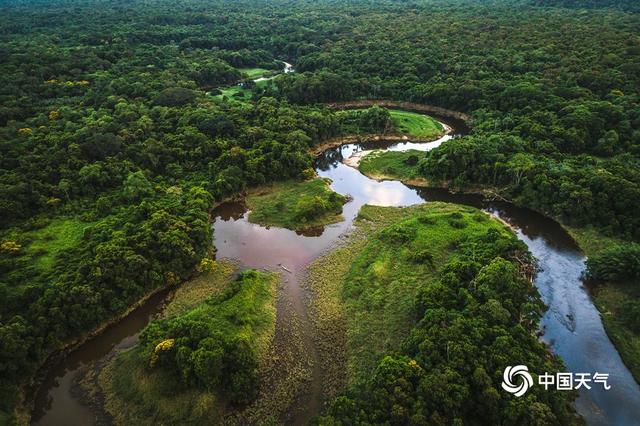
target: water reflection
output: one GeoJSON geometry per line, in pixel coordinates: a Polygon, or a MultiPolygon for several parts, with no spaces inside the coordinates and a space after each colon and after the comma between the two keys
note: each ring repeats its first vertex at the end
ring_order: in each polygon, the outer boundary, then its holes
{"type": "Polygon", "coordinates": [[[397,151],[412,149],[426,151],[440,145],[444,140],[418,144],[408,142],[351,144],[327,150],[316,162],[317,173],[332,180],[331,188],[339,193],[351,196],[353,200],[344,206],[344,221],[328,227],[322,235],[313,238],[297,235],[293,232],[276,228],[266,229],[248,222],[246,216],[228,223],[219,217],[214,224],[216,244],[222,256],[235,257],[252,266],[272,266],[284,261],[297,270],[303,270],[305,265],[336,241],[351,225],[362,205],[405,206],[432,201],[441,201],[467,205],[482,209],[508,222],[539,262],[540,270],[535,282],[543,300],[549,307],[541,322],[544,333],[543,340],[563,359],[568,371],[579,373],[605,372],[610,374],[611,391],[594,386],[591,390],[582,389],[575,407],[590,425],[627,425],[640,424],[640,388],[631,375],[604,330],[599,313],[593,304],[582,282],[585,258],[574,241],[558,223],[536,212],[504,202],[485,200],[481,195],[453,194],[445,189],[411,187],[396,181],[376,181],[368,178],[355,169],[343,164],[343,160],[362,150],[384,148],[397,151]]]}
{"type": "MultiPolygon", "coordinates": [[[[348,232],[360,208],[366,203],[384,206],[405,206],[432,201],[442,201],[473,206],[487,211],[510,223],[538,260],[541,268],[535,283],[549,308],[540,325],[546,330],[543,338],[564,361],[569,371],[590,373],[601,372],[610,374],[611,391],[595,387],[589,391],[583,390],[576,404],[577,411],[592,425],[627,425],[640,424],[640,389],[606,335],[599,315],[583,285],[584,258],[573,241],[557,223],[535,212],[502,202],[490,202],[477,195],[453,194],[443,189],[409,187],[397,181],[374,181],[341,162],[359,150],[382,148],[397,151],[416,149],[424,151],[435,148],[454,134],[433,142],[419,144],[408,142],[353,144],[327,150],[316,162],[318,175],[332,179],[332,190],[353,197],[343,208],[344,221],[302,233],[274,227],[266,228],[249,222],[246,207],[240,203],[224,203],[214,210],[214,238],[218,256],[239,259],[245,267],[290,271],[284,287],[292,299],[294,307],[300,314],[304,314],[303,294],[297,278],[311,261],[335,244],[348,232]]],[[[166,293],[155,297],[103,334],[84,345],[52,369],[38,393],[33,420],[37,425],[86,425],[96,423],[93,414],[70,394],[74,376],[85,366],[104,357],[115,347],[127,347],[135,342],[138,334],[152,315],[162,309],[166,293]]],[[[461,129],[461,123],[454,123],[454,128],[461,129]]]]}

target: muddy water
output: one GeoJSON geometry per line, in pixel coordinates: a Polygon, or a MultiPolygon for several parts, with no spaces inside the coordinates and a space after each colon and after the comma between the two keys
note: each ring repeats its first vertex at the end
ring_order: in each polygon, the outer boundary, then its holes
{"type": "MultiPolygon", "coordinates": [[[[304,270],[307,264],[337,241],[340,235],[347,232],[362,205],[405,206],[432,201],[441,201],[469,205],[485,210],[509,223],[539,262],[540,270],[535,282],[544,301],[549,307],[540,324],[544,332],[543,339],[564,361],[568,371],[576,373],[609,373],[610,391],[595,384],[591,390],[582,389],[576,404],[577,411],[592,425],[627,425],[640,424],[640,388],[631,375],[603,329],[601,319],[582,282],[585,258],[573,240],[559,224],[535,212],[508,203],[486,201],[479,195],[452,194],[442,189],[428,189],[411,187],[396,181],[375,181],[363,175],[356,169],[346,166],[343,161],[360,150],[385,149],[399,151],[411,149],[426,151],[438,146],[451,135],[437,141],[419,144],[409,142],[388,144],[382,143],[344,145],[327,151],[317,160],[317,171],[320,176],[332,179],[331,188],[339,193],[351,196],[352,200],[343,209],[345,221],[326,227],[321,235],[307,236],[279,228],[266,228],[247,222],[248,213],[242,207],[234,219],[216,217],[214,235],[220,256],[236,258],[252,267],[281,268],[279,263],[296,272],[304,270]]],[[[288,289],[296,297],[303,298],[302,290],[295,284],[288,289]]],[[[304,315],[304,304],[300,302],[300,313],[304,315]]],[[[308,408],[307,419],[315,411],[308,408]]]]}
{"type": "Polygon", "coordinates": [[[114,349],[124,349],[134,345],[140,332],[153,316],[161,311],[168,296],[169,290],[158,293],[151,297],[142,305],[125,318],[108,328],[101,334],[82,345],[49,370],[36,396],[35,403],[35,409],[32,415],[32,425],[50,425],[81,426],[94,424],[96,420],[94,413],[77,398],[72,392],[77,378],[85,368],[109,354],[114,349]]]}
{"type": "MultiPolygon", "coordinates": [[[[344,206],[342,222],[302,234],[279,228],[268,228],[247,222],[248,213],[242,205],[231,203],[221,205],[214,213],[214,241],[220,258],[238,259],[244,267],[263,268],[281,272],[283,276],[282,290],[301,325],[303,355],[310,360],[310,381],[286,420],[287,424],[302,424],[322,409],[321,374],[305,302],[306,295],[300,285],[300,277],[309,263],[340,240],[341,236],[348,232],[361,206],[365,204],[388,206],[405,206],[432,201],[443,201],[475,206],[491,213],[510,223],[538,260],[541,268],[535,283],[549,308],[541,323],[545,333],[543,338],[564,361],[568,370],[577,373],[609,373],[611,390],[606,391],[596,386],[589,391],[583,389],[576,404],[577,411],[592,425],[633,425],[640,419],[640,387],[633,379],[604,331],[600,318],[583,285],[584,257],[571,239],[558,224],[534,212],[506,203],[484,201],[480,196],[451,194],[445,190],[413,188],[396,181],[374,181],[341,162],[356,152],[375,148],[395,150],[419,149],[425,151],[433,148],[452,136],[446,136],[439,141],[419,144],[409,142],[388,144],[361,145],[353,144],[327,150],[317,161],[317,171],[320,176],[332,179],[332,188],[339,193],[351,196],[351,201],[344,206]]],[[[100,359],[116,345],[131,344],[160,301],[153,301],[119,325],[121,332],[98,337],[62,362],[48,378],[39,395],[34,420],[41,425],[92,424],[91,413],[70,395],[68,384],[81,365],[100,359]]]]}

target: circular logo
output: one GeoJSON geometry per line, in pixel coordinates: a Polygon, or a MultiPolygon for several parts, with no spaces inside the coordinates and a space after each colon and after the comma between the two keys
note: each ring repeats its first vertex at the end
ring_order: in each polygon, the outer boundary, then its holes
{"type": "Polygon", "coordinates": [[[517,397],[523,396],[533,384],[533,379],[528,371],[528,367],[523,365],[519,365],[515,366],[509,366],[504,369],[502,387],[506,391],[513,394],[517,397]],[[520,382],[517,385],[516,382],[520,382]]]}

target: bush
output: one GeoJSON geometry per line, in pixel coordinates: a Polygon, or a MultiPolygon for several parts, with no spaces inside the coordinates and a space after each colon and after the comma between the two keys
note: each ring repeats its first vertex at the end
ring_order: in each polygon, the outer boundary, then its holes
{"type": "Polygon", "coordinates": [[[607,249],[591,257],[587,260],[587,274],[590,279],[602,281],[612,281],[616,282],[625,281],[636,281],[640,279],[640,244],[633,243],[626,245],[618,245],[607,249]]]}
{"type": "Polygon", "coordinates": [[[396,225],[387,228],[380,232],[379,235],[380,239],[393,243],[405,243],[411,241],[415,238],[416,231],[414,227],[405,225],[396,225]]]}
{"type": "Polygon", "coordinates": [[[295,216],[296,220],[309,221],[320,216],[324,213],[329,210],[329,203],[320,197],[316,196],[317,197],[301,199],[297,204],[295,211],[295,216]]]}
{"type": "Polygon", "coordinates": [[[173,88],[169,88],[165,89],[156,97],[155,102],[158,105],[170,107],[174,107],[181,106],[185,105],[195,100],[196,96],[192,90],[184,88],[178,87],[173,88]]]}
{"type": "Polygon", "coordinates": [[[621,307],[620,317],[627,327],[637,333],[640,333],[640,300],[628,300],[623,303],[621,307]]]}
{"type": "Polygon", "coordinates": [[[141,334],[142,359],[151,368],[159,368],[176,374],[184,384],[212,391],[221,391],[232,404],[246,404],[255,398],[259,387],[258,362],[258,354],[249,338],[256,338],[255,332],[267,321],[265,309],[265,293],[271,285],[270,276],[254,271],[245,271],[220,294],[204,301],[200,306],[182,315],[150,323],[141,334]]]}

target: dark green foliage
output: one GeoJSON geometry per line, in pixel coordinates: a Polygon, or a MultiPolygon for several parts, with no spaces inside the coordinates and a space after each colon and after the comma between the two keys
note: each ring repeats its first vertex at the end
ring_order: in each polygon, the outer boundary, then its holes
{"type": "Polygon", "coordinates": [[[176,87],[178,88],[168,88],[159,93],[154,102],[158,105],[169,107],[178,107],[194,101],[196,97],[196,95],[192,90],[184,88],[176,87]]]}
{"type": "Polygon", "coordinates": [[[640,12],[640,4],[634,0],[530,0],[532,4],[541,6],[556,7],[579,8],[610,8],[633,11],[640,12]]]}
{"type": "Polygon", "coordinates": [[[629,243],[629,244],[613,246],[599,252],[594,255],[589,257],[587,261],[587,268],[588,276],[592,279],[602,281],[627,282],[636,282],[640,281],[640,245],[635,243],[629,243]]]}
{"type": "Polygon", "coordinates": [[[620,310],[620,318],[625,325],[630,329],[636,333],[640,333],[640,300],[627,300],[621,305],[620,310]]]}
{"type": "MultiPolygon", "coordinates": [[[[424,424],[434,425],[467,424],[511,424],[538,425],[542,416],[547,424],[572,424],[571,395],[563,392],[551,392],[535,388],[527,394],[525,404],[500,389],[503,368],[517,361],[537,371],[562,371],[561,363],[548,355],[544,346],[536,339],[535,334],[543,308],[535,289],[511,259],[524,255],[522,245],[512,236],[490,228],[485,234],[461,240],[453,258],[440,269],[437,278],[423,283],[416,297],[415,312],[418,321],[398,352],[386,354],[363,382],[357,382],[345,395],[338,398],[331,404],[328,414],[320,419],[320,424],[424,424]]],[[[448,220],[466,220],[459,212],[453,212],[448,220]]],[[[392,225],[393,235],[397,234],[398,225],[392,225]]]]}
{"type": "Polygon", "coordinates": [[[520,139],[474,136],[445,142],[440,148],[429,153],[420,165],[423,175],[429,179],[439,181],[450,181],[453,186],[464,186],[470,183],[482,183],[503,188],[506,194],[526,205],[555,216],[575,225],[595,224],[605,232],[635,238],[639,236],[640,218],[635,212],[640,208],[640,177],[637,158],[627,154],[612,158],[599,158],[591,156],[548,156],[524,153],[524,142],[520,139]]]}
{"type": "MultiPolygon", "coordinates": [[[[640,140],[638,15],[611,9],[558,9],[554,6],[610,6],[613,2],[560,0],[518,1],[348,2],[323,1],[179,2],[159,0],[117,3],[101,0],[6,1],[0,8],[0,212],[2,235],[30,233],[41,218],[75,217],[91,225],[74,246],[47,257],[46,268],[31,265],[32,253],[2,254],[0,268],[0,409],[7,414],[14,408],[17,386],[28,381],[52,349],[125,309],[147,291],[188,276],[211,240],[207,214],[211,202],[267,182],[299,177],[311,164],[308,147],[343,133],[384,131],[389,121],[384,111],[374,109],[351,121],[323,107],[294,105],[359,98],[384,98],[421,102],[466,111],[473,116],[473,135],[449,141],[418,163],[424,176],[461,186],[471,183],[497,186],[524,204],[578,225],[590,224],[610,233],[638,239],[640,202],[640,140]],[[250,89],[249,103],[215,100],[207,91],[237,84],[243,78],[240,68],[282,69],[278,58],[294,63],[298,71],[250,89]]],[[[301,206],[301,216],[314,215],[323,205],[301,206]]],[[[399,243],[407,236],[394,232],[387,237],[399,243]]],[[[620,9],[628,9],[635,4],[626,0],[620,9]]]]}
{"type": "Polygon", "coordinates": [[[349,110],[340,114],[341,123],[347,132],[354,133],[362,132],[365,133],[380,134],[391,128],[392,124],[391,120],[391,116],[388,110],[377,106],[371,108],[359,110],[349,110]]]}

